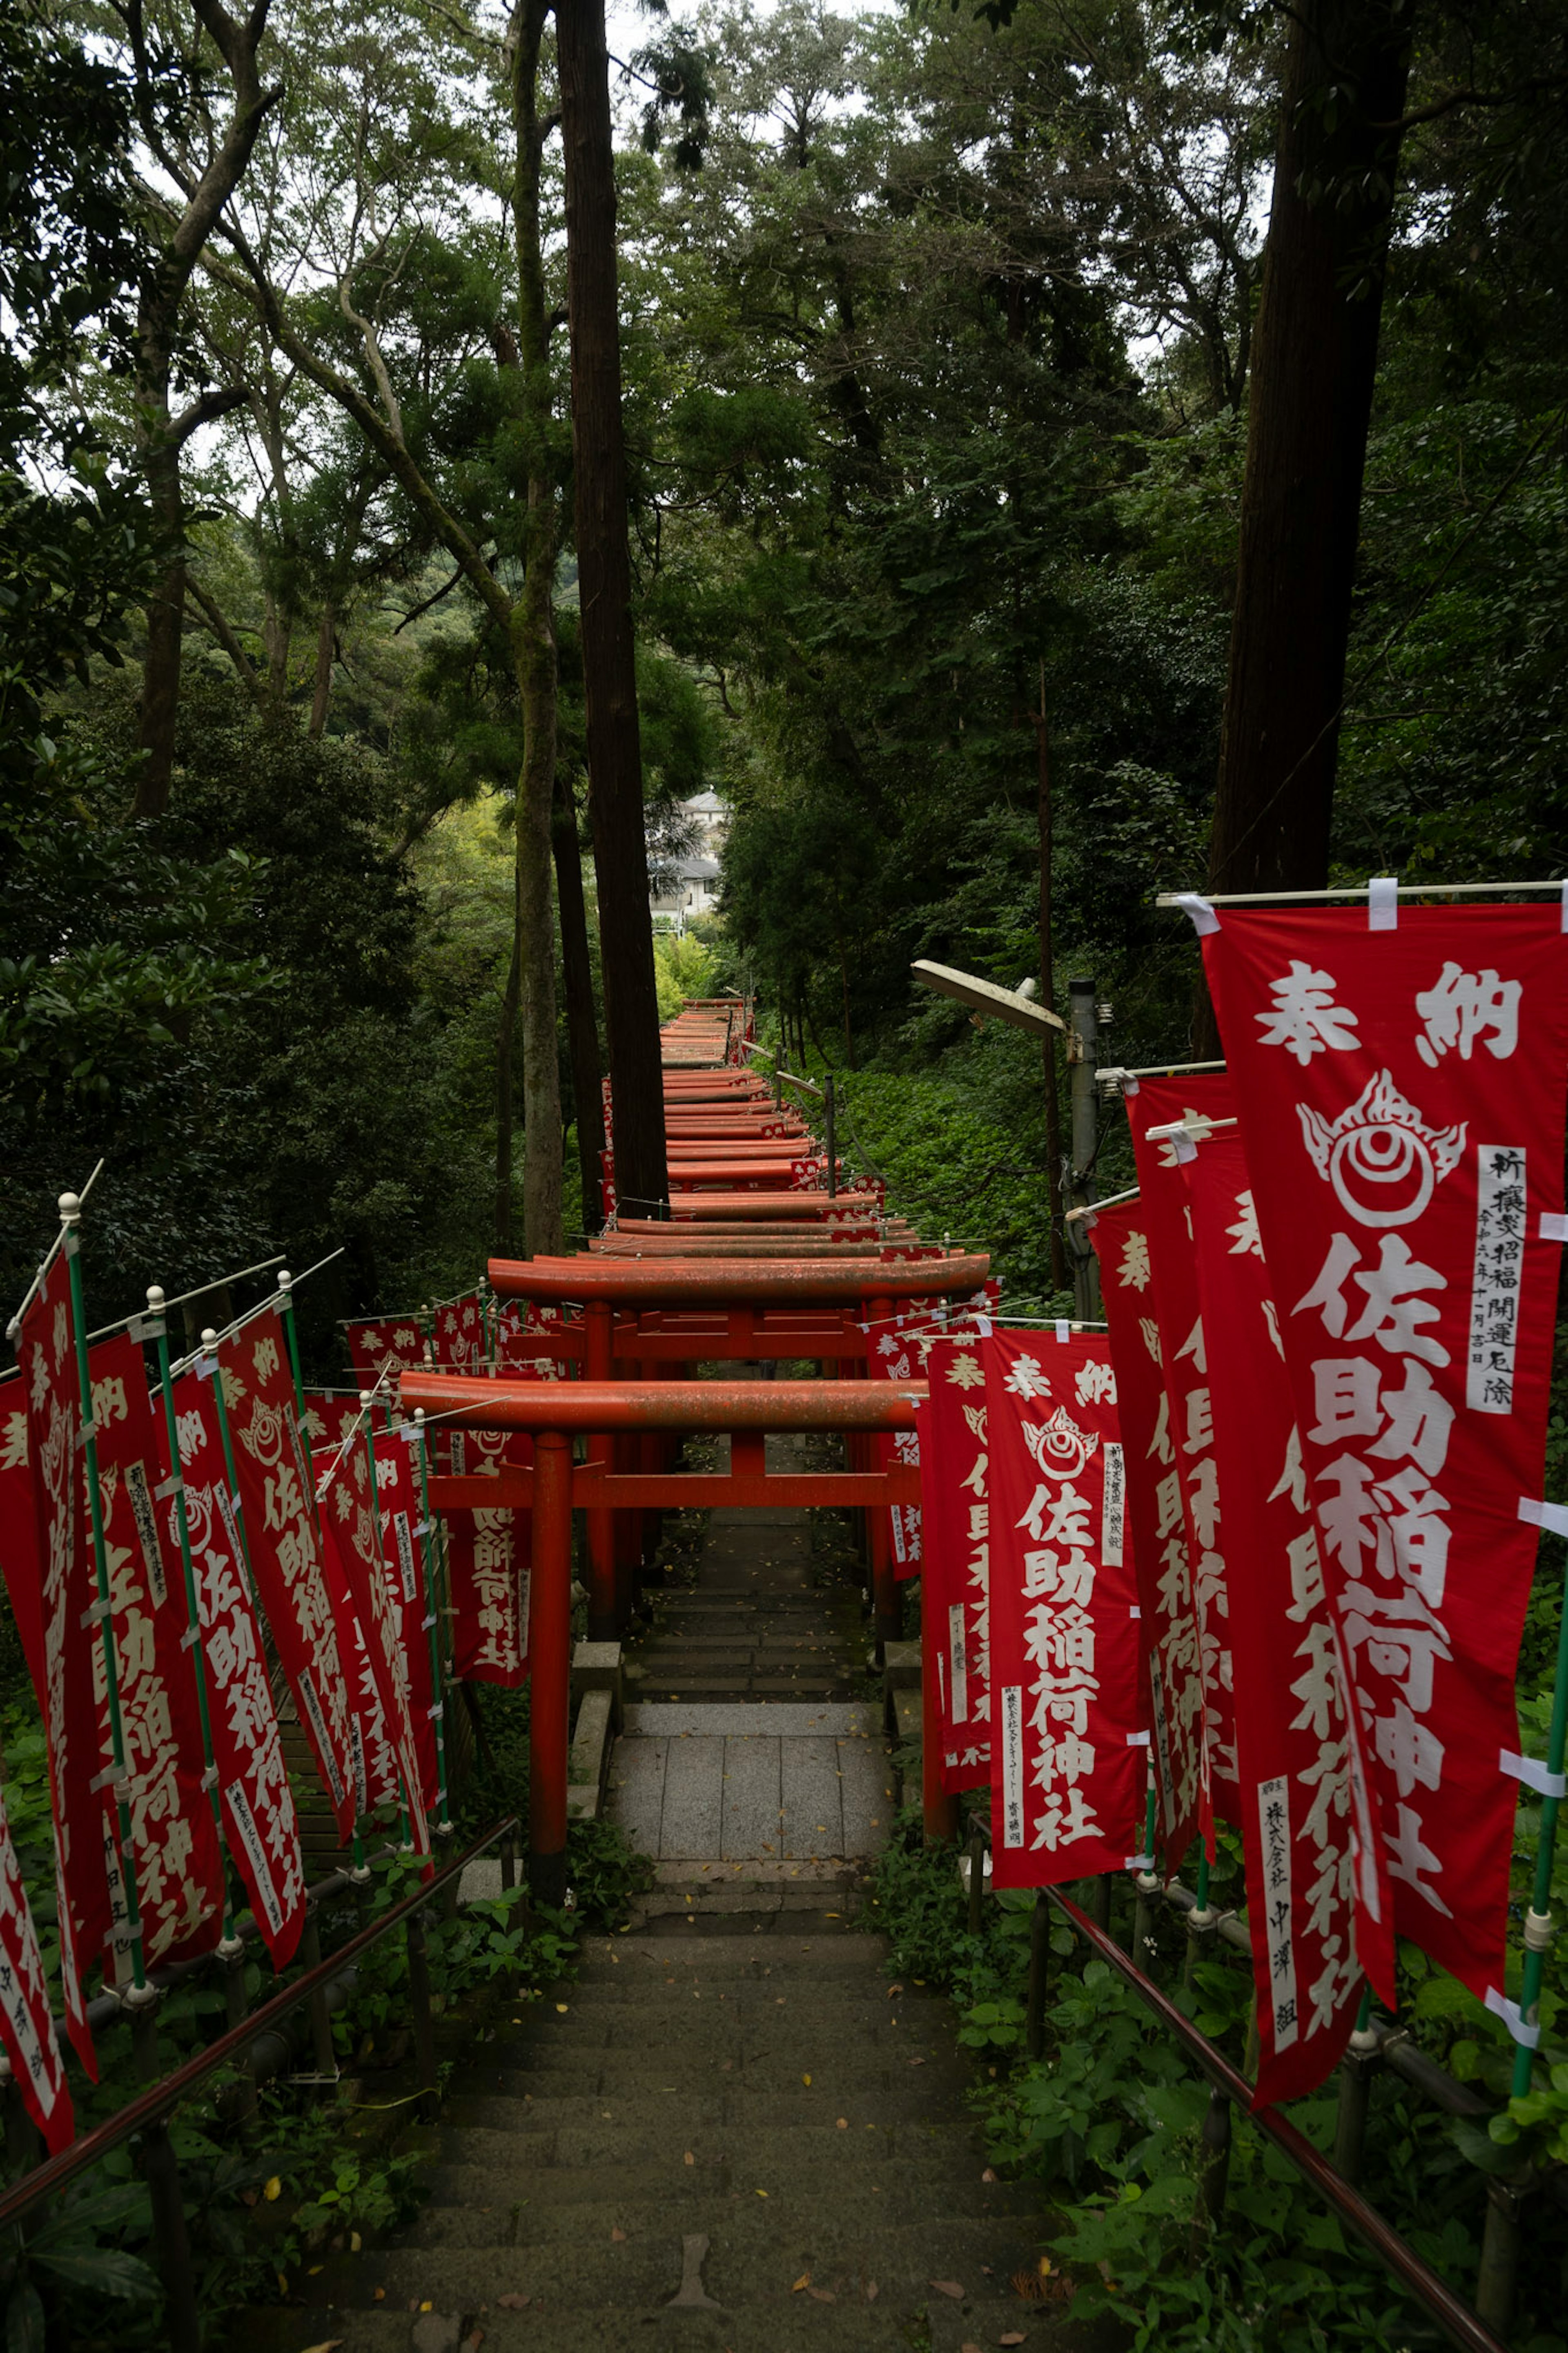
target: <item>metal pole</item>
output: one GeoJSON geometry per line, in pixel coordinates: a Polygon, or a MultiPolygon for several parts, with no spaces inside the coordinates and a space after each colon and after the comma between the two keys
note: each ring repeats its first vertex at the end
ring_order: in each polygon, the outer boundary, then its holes
{"type": "MultiPolygon", "coordinates": [[[[369,1483],[369,1509],[375,1543],[377,1563],[383,1585],[384,1607],[389,1578],[384,1546],[374,1432],[374,1390],[359,1391],[369,1483]]],[[[423,1791],[408,1789],[403,1774],[399,1775],[404,1786],[400,1811],[401,1842],[405,1850],[413,1851],[412,1821],[423,1816],[423,1791]]],[[[367,1643],[377,1639],[373,1625],[367,1624],[363,1630],[367,1643]]],[[[416,1746],[415,1767],[417,1772],[417,1750],[416,1746]]],[[[398,1659],[394,1665],[402,1666],[398,1659]]]]}
{"type": "Polygon", "coordinates": [[[541,1431],[536,1435],[533,1482],[533,1567],[531,1584],[529,1631],[530,1681],[530,1889],[536,1901],[559,1907],[566,1892],[567,1790],[571,1621],[571,1440],[560,1432],[541,1431]]]}
{"type": "MultiPolygon", "coordinates": [[[[1071,1167],[1068,1182],[1076,1205],[1085,1206],[1094,1198],[1093,1169],[1099,1141],[1099,1109],[1096,1071],[1098,1053],[1098,1023],[1094,981],[1077,977],[1068,982],[1068,1051],[1071,1124],[1071,1167]]],[[[1098,1264],[1080,1220],[1068,1226],[1072,1259],[1075,1312],[1081,1320],[1098,1320],[1101,1313],[1098,1264]]]]}
{"type": "Polygon", "coordinates": [[[437,2105],[437,2075],[434,2023],[426,1935],[422,1913],[416,1909],[409,1914],[405,1926],[406,1950],[416,2063],[421,2087],[419,2113],[426,2121],[433,2119],[437,2105]]]}
{"type": "Polygon", "coordinates": [[[1380,2040],[1372,2030],[1372,1998],[1370,1989],[1363,1989],[1354,2029],[1341,2065],[1333,2161],[1336,2170],[1353,2186],[1359,2184],[1373,2076],[1379,2063],[1380,2040]]]}
{"type": "MultiPolygon", "coordinates": [[[[1531,1905],[1526,1914],[1523,1930],[1524,1954],[1521,2001],[1521,2020],[1527,2030],[1539,2027],[1539,2004],[1546,1956],[1552,1935],[1550,1904],[1560,1798],[1550,1789],[1542,1795],[1535,1879],[1531,1905]]],[[[1560,1603],[1560,1626],[1552,1714],[1548,1731],[1546,1769],[1553,1783],[1561,1785],[1568,1749],[1568,1606],[1560,1603]]],[[[1531,2090],[1532,2046],[1521,2042],[1515,2052],[1511,2086],[1512,2096],[1521,2097],[1531,2090]]]]}
{"type": "Polygon", "coordinates": [[[60,1246],[68,1261],[73,1336],[79,1376],[82,1436],[98,1599],[96,1609],[108,1707],[120,1865],[134,1988],[141,1992],[146,1984],[130,1805],[131,1793],[121,1711],[111,1596],[97,1461],[96,1438],[79,1254],[80,1197],[68,1192],[59,1196],[58,1209],[65,1229],[60,1246]]]}
{"type": "Polygon", "coordinates": [[[928,1845],[944,1842],[955,1837],[958,1825],[957,1798],[944,1791],[942,1779],[942,1730],[937,1702],[938,1652],[942,1633],[921,1589],[921,1789],[924,1841],[928,1845]]]}
{"type": "Polygon", "coordinates": [[[446,1691],[440,1647],[440,1589],[446,1582],[430,1573],[439,1550],[444,1551],[444,1541],[431,1514],[428,1495],[427,1446],[423,1409],[415,1411],[411,1442],[418,1462],[424,1538],[424,1557],[426,1563],[425,1599],[437,1743],[438,1813],[437,1832],[443,1836],[450,1831],[448,1778],[444,1718],[446,1691]]]}
{"type": "MultiPolygon", "coordinates": [[[[164,2326],[169,2353],[200,2353],[202,2332],[177,2158],[164,2118],[151,2120],[142,2134],[141,2163],[151,2205],[157,2266],[165,2292],[164,2326]]],[[[131,2007],[133,2055],[137,2073],[144,2084],[155,2083],[161,2074],[155,2026],[156,1989],[144,1984],[131,2007]]]]}
{"type": "Polygon", "coordinates": [[[836,1152],[836,1110],[835,1080],[831,1073],[826,1077],[824,1088],[826,1143],[827,1164],[827,1192],[830,1198],[836,1198],[837,1190],[836,1152]]]}

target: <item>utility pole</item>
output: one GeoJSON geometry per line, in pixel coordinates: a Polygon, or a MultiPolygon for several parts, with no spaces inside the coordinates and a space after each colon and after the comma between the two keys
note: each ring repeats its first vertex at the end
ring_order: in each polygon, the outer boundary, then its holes
{"type": "MultiPolygon", "coordinates": [[[[1068,981],[1069,1008],[1067,1043],[1070,1086],[1071,1165],[1067,1182],[1074,1206],[1085,1206],[1094,1198],[1093,1167],[1099,1142],[1099,1110],[1096,1074],[1098,1056],[1098,1016],[1093,979],[1077,978],[1068,981]]],[[[1068,1226],[1076,1317],[1087,1321],[1099,1321],[1101,1310],[1098,1265],[1083,1221],[1076,1220],[1068,1226]]]]}

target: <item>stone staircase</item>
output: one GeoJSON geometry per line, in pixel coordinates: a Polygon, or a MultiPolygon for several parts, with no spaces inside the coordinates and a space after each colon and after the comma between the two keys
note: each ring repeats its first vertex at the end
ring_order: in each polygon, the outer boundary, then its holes
{"type": "Polygon", "coordinates": [[[629,1932],[588,1942],[576,1979],[503,2014],[496,2039],[470,2048],[447,2090],[429,2200],[397,2247],[335,2259],[305,2284],[311,2309],[275,2315],[236,2344],[275,2353],[332,2346],[346,2353],[957,2353],[1062,2339],[1062,2306],[1027,2301],[1045,2232],[1035,2194],[994,2180],[963,2095],[970,2075],[948,2004],[918,1985],[889,1980],[885,1941],[868,1929],[868,1863],[889,1824],[894,1796],[879,1706],[864,1700],[867,1639],[858,1595],[816,1556],[806,1514],[714,1514],[691,1585],[670,1591],[631,1662],[644,1669],[611,1763],[611,1810],[656,1862],[657,1882],[629,1932]]]}

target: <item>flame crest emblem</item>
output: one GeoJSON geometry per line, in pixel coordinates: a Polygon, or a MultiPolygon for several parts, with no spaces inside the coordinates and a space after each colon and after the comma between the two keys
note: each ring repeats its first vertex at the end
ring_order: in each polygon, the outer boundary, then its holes
{"type": "Polygon", "coordinates": [[[1331,1124],[1309,1105],[1297,1105],[1308,1153],[1321,1177],[1331,1183],[1343,1208],[1362,1225],[1373,1228],[1403,1227],[1422,1216],[1437,1185],[1458,1165],[1465,1146],[1467,1123],[1439,1130],[1430,1127],[1384,1069],[1376,1074],[1357,1099],[1331,1124]]]}

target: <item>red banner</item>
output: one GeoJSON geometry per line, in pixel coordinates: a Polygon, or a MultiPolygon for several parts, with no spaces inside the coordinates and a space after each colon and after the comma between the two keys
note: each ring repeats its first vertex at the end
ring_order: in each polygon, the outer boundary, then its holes
{"type": "MultiPolygon", "coordinates": [[[[268,1681],[261,1630],[246,1578],[235,1500],[228,1489],[213,1377],[214,1374],[190,1371],[175,1386],[176,1427],[187,1524],[198,1593],[211,1735],[230,1853],[240,1873],[275,1967],[282,1968],[296,1950],[305,1915],[303,1864],[297,1818],[268,1681]]],[[[165,1523],[170,1550],[178,1556],[179,1538],[171,1502],[165,1523]]]]}
{"type": "Polygon", "coordinates": [[[500,1302],[497,1314],[497,1368],[513,1377],[548,1379],[566,1377],[568,1362],[541,1352],[552,1339],[562,1335],[564,1320],[560,1307],[530,1302],[500,1302]]]}
{"type": "Polygon", "coordinates": [[[26,2110],[42,2135],[51,2155],[69,2146],[75,2132],[73,2105],[54,2028],[38,1939],[18,1866],[3,1803],[0,1799],[0,2040],[26,2110]]]}
{"type": "MultiPolygon", "coordinates": [[[[500,1508],[447,1513],[448,1582],[455,1675],[460,1680],[488,1681],[516,1687],[527,1676],[531,1548],[531,1513],[500,1508]]],[[[496,1474],[508,1464],[527,1468],[533,1461],[532,1439],[514,1433],[472,1430],[453,1435],[454,1470],[474,1475],[496,1474]]]]}
{"type": "MultiPolygon", "coordinates": [[[[112,1606],[111,1626],[144,1963],[150,1968],[177,1947],[188,1952],[215,1945],[223,1926],[224,1862],[207,1788],[183,1567],[177,1548],[171,1556],[160,1543],[155,1500],[166,1449],[148,1391],[141,1344],[123,1335],[94,1346],[89,1359],[101,1514],[112,1606]]],[[[107,1683],[100,1651],[96,1679],[100,1750],[111,1755],[107,1683]]]]}
{"type": "Polygon", "coordinates": [[[1408,1935],[1490,2005],[1500,2010],[1518,1746],[1513,1680],[1541,1516],[1552,1337],[1563,1229],[1564,1087],[1568,1068],[1568,948],[1559,908],[1407,907],[1375,898],[1369,908],[1198,911],[1210,931],[1204,952],[1240,1111],[1264,1250],[1274,1287],[1329,1588],[1362,1720],[1396,1931],[1408,1935]]]}
{"type": "Polygon", "coordinates": [[[438,1309],[435,1316],[432,1346],[437,1366],[475,1374],[483,1370],[487,1360],[486,1338],[483,1316],[478,1294],[470,1294],[438,1309]]]}
{"type": "Polygon", "coordinates": [[[1072,1335],[1064,1324],[1056,1336],[994,1334],[984,1342],[990,1501],[988,1537],[993,1723],[992,1800],[994,1883],[999,1888],[1041,1886],[1128,1866],[1140,1841],[1137,1822],[1149,1739],[1139,1669],[1138,1602],[1126,1532],[1124,1466],[1110,1349],[1097,1335],[1072,1335]]]}
{"type": "Polygon", "coordinates": [[[1093,1228],[1126,1453],[1127,1510],[1142,1610],[1141,1646],[1149,1694],[1150,1725],[1159,1795],[1160,1839],[1167,1877],[1177,1872],[1191,1843],[1205,1830],[1206,1799],[1201,1644],[1194,1605],[1179,1488],[1172,1474],[1174,1450],[1169,1430],[1159,1327],[1152,1289],[1152,1267],[1149,1221],[1141,1201],[1097,1212],[1093,1228]]]}
{"type": "Polygon", "coordinates": [[[942,1733],[941,1786],[949,1793],[988,1785],[991,1778],[991,1688],[988,1579],[988,1508],[985,1372],[978,1336],[939,1340],[928,1351],[923,1376],[930,1385],[919,1428],[922,1526],[925,1541],[921,1574],[923,1671],[933,1678],[942,1733]]]}
{"type": "Polygon", "coordinates": [[[1392,2005],[1392,1951],[1358,1953],[1355,1927],[1356,1858],[1378,1862],[1332,1609],[1326,1595],[1275,1304],[1268,1289],[1244,1149],[1235,1130],[1177,1147],[1190,1197],[1199,1291],[1209,1352],[1215,1449],[1225,1492],[1228,1550],[1247,1571],[1231,1578],[1229,1631],[1236,1671],[1234,1715],[1259,2036],[1255,2107],[1289,2099],[1317,2087],[1338,2062],[1353,2022],[1363,1967],[1392,2005]]]}
{"type": "MultiPolygon", "coordinates": [[[[900,1316],[887,1324],[868,1326],[868,1369],[869,1376],[896,1381],[922,1377],[920,1366],[924,1349],[901,1328],[904,1319],[900,1316]]],[[[897,1577],[903,1580],[919,1575],[921,1567],[921,1517],[919,1504],[892,1504],[886,1506],[892,1559],[897,1577]]],[[[885,1470],[900,1465],[918,1467],[921,1459],[919,1432],[912,1430],[880,1435],[874,1440],[878,1468],[885,1470]]]]}
{"type": "Polygon", "coordinates": [[[435,1814],[439,1790],[435,1719],[439,1704],[432,1690],[430,1636],[435,1630],[414,1429],[412,1423],[395,1428],[387,1423],[376,1429],[376,1466],[383,1552],[398,1631],[399,1651],[406,1670],[415,1745],[419,1763],[422,1799],[427,1815],[435,1814]]]}
{"type": "Polygon", "coordinates": [[[397,1371],[424,1365],[425,1338],[416,1317],[351,1321],[344,1327],[350,1365],[360,1386],[372,1388],[389,1365],[397,1371]]]}
{"type": "Polygon", "coordinates": [[[47,1741],[56,1860],[63,1999],[68,2031],[85,2067],[96,2082],[97,2067],[81,1991],[82,1968],[108,1945],[116,1912],[121,1910],[118,1848],[94,1783],[106,1760],[96,1750],[94,1577],[87,1556],[79,1472],[80,1396],[67,1264],[58,1257],[42,1281],[16,1335],[26,1407],[35,1518],[35,1572],[41,1572],[37,1608],[26,1613],[37,1628],[43,1679],[37,1692],[47,1741]]]}
{"type": "Polygon", "coordinates": [[[1205,1756],[1209,1805],[1235,1827],[1239,1821],[1239,1795],[1236,1772],[1233,1684],[1219,1472],[1214,1444],[1208,1354],[1200,1310],[1187,1194],[1170,1142],[1149,1143],[1148,1130],[1190,1115],[1212,1121],[1232,1115],[1228,1082],[1223,1075],[1200,1073],[1178,1078],[1125,1082],[1126,1104],[1140,1185],[1140,1205],[1150,1245],[1152,1294],[1159,1330],[1165,1406],[1156,1508],[1161,1520],[1168,1518],[1179,1495],[1193,1606],[1202,1647],[1205,1756]]]}
{"type": "Polygon", "coordinates": [[[379,1510],[371,1488],[370,1445],[356,1401],[334,1401],[328,1411],[325,1447],[317,1462],[319,1506],[324,1542],[334,1554],[363,1634],[372,1678],[396,1765],[415,1846],[422,1855],[429,1852],[422,1775],[413,1727],[409,1678],[403,1650],[401,1620],[382,1548],[379,1510]]]}
{"type": "Polygon", "coordinates": [[[305,1434],[300,1427],[286,1336],[277,1312],[268,1310],[218,1348],[247,1545],[256,1587],[342,1840],[351,1837],[356,1809],[353,1762],[353,1710],[312,1512],[311,1468],[305,1434]]]}

